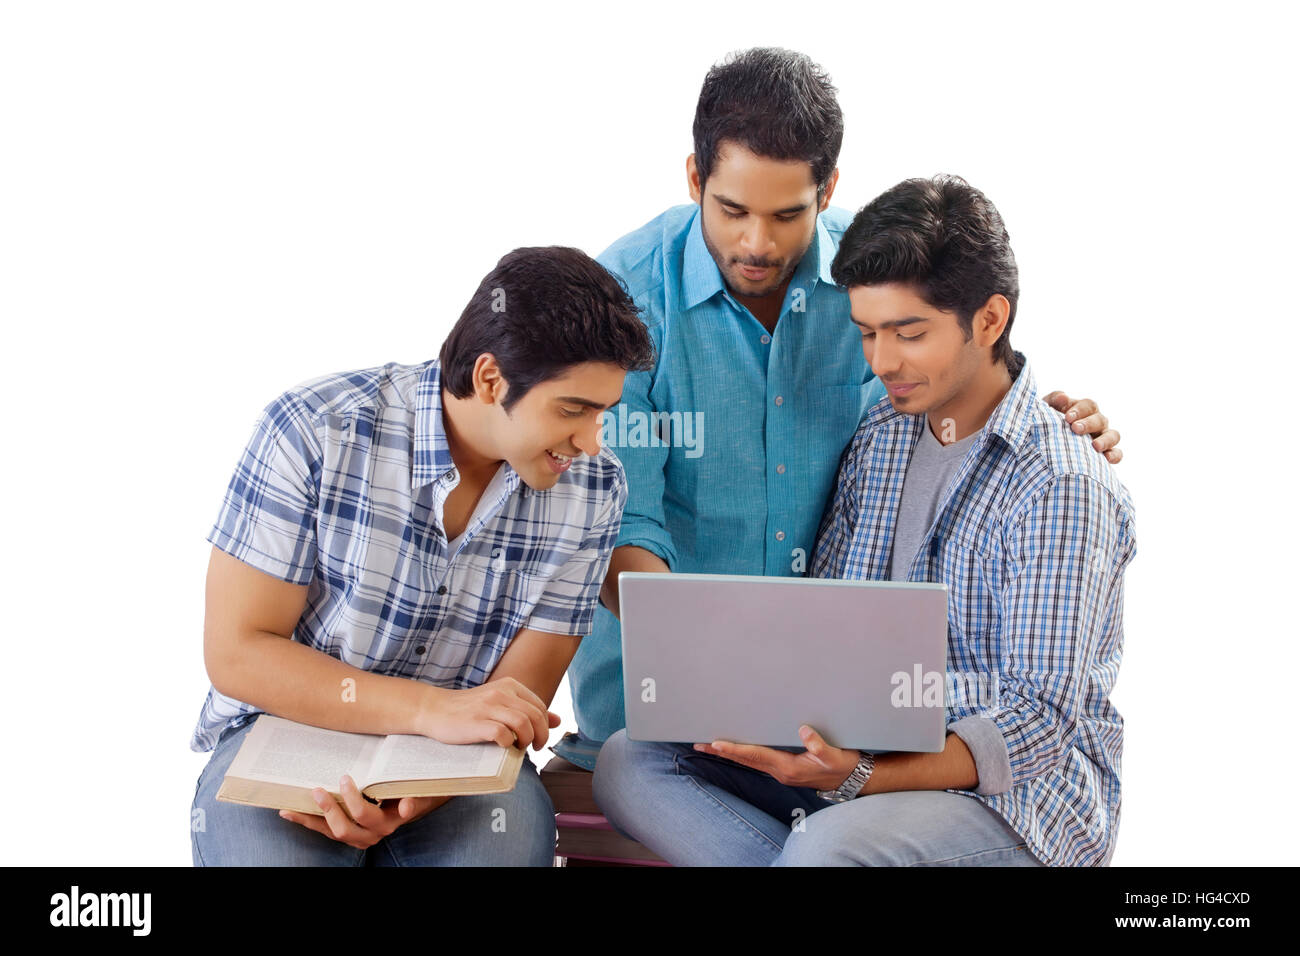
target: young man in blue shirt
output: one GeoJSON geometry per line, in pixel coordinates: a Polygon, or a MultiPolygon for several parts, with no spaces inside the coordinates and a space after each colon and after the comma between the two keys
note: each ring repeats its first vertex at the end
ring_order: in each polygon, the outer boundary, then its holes
{"type": "Polygon", "coordinates": [[[414,366],[390,365],[320,378],[291,389],[267,407],[233,476],[210,540],[204,646],[211,686],[193,737],[192,749],[215,752],[197,784],[192,823],[195,864],[414,865],[551,863],[555,844],[554,811],[529,760],[510,794],[366,802],[348,777],[339,782],[341,805],[322,789],[314,793],[323,817],[240,806],[214,800],[224,774],[258,715],[265,712],[324,728],[371,734],[420,734],[453,744],[483,741],[541,749],[558,718],[546,709],[580,640],[588,632],[627,493],[621,464],[599,441],[600,413],[618,401],[626,370],[648,367],[651,343],[626,293],[608,272],[578,250],[555,247],[512,251],[486,276],[440,351],[440,358],[414,366]]]}
{"type": "MultiPolygon", "coordinates": [[[[788,575],[806,574],[818,523],[832,489],[836,463],[867,409],[885,394],[859,349],[846,294],[833,283],[829,269],[851,215],[829,205],[838,180],[837,161],[844,121],[827,74],[800,53],[756,48],[739,54],[709,71],[699,98],[694,124],[695,151],[685,162],[691,205],[674,208],[610,246],[597,260],[626,282],[659,353],[653,370],[629,374],[614,421],[635,423],[677,414],[669,426],[641,441],[620,423],[618,454],[628,472],[629,499],[592,633],[581,645],[569,672],[579,733],[568,735],[553,749],[578,765],[592,770],[601,742],[625,725],[617,580],[620,571],[664,571],[788,575]]],[[[1076,432],[1098,432],[1094,447],[1118,462],[1117,435],[1089,399],[1073,404],[1056,392],[1048,398],[1071,416],[1076,432]]]]}
{"type": "Polygon", "coordinates": [[[1123,573],[1135,550],[1133,505],[1126,491],[1085,440],[1039,400],[1030,368],[1008,342],[1019,292],[1015,260],[1000,215],[982,194],[954,176],[900,183],[861,210],[846,232],[831,271],[852,302],[852,328],[889,395],[866,416],[841,460],[834,499],[820,527],[812,571],[815,576],[943,582],[949,591],[947,738],[943,752],[872,755],[832,747],[811,727],[801,727],[802,753],[719,741],[694,745],[632,742],[623,730],[606,741],[595,776],[596,799],[611,821],[675,864],[1104,865],[1112,858],[1119,819],[1122,719],[1109,700],[1121,660],[1123,573]]]}

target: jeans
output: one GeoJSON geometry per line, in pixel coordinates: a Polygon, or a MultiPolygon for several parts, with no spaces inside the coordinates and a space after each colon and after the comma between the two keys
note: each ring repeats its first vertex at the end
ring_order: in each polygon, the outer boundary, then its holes
{"type": "Polygon", "coordinates": [[[506,793],[456,797],[423,817],[403,825],[369,849],[357,849],[281,818],[276,810],[216,801],[216,792],[255,718],[242,727],[224,732],[198,781],[191,820],[193,858],[195,866],[458,866],[463,865],[552,866],[556,841],[554,809],[530,759],[526,757],[514,789],[506,793]]]}
{"type": "Polygon", "coordinates": [[[596,801],[613,826],[675,865],[749,866],[1042,866],[1021,838],[994,812],[972,797],[943,791],[905,791],[874,794],[840,804],[823,801],[814,790],[783,785],[767,774],[692,749],[690,745],[630,741],[624,729],[606,740],[598,758],[593,785],[596,801]]]}

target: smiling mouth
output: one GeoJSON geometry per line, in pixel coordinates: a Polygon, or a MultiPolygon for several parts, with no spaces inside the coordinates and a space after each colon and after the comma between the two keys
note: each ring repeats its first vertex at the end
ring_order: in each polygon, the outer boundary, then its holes
{"type": "Polygon", "coordinates": [[[546,453],[553,470],[558,473],[567,470],[576,456],[564,456],[553,452],[548,449],[546,453]]]}

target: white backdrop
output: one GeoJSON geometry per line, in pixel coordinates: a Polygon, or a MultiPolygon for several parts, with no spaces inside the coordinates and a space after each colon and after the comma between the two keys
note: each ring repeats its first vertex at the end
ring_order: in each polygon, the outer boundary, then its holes
{"type": "MultiPolygon", "coordinates": [[[[1127,576],[1125,657],[1114,699],[1126,721],[1123,809],[1115,865],[1295,863],[1289,682],[1296,672],[1294,442],[1296,186],[1294,33],[1283,4],[820,4],[528,4],[262,3],[8,3],[0,8],[0,300],[4,337],[3,624],[8,692],[3,694],[5,863],[189,865],[189,803],[205,757],[186,747],[207,686],[200,649],[207,531],[258,410],[287,386],[321,373],[432,357],[479,279],[503,252],[524,244],[573,244],[593,254],[670,205],[687,201],[684,168],[695,98],[707,67],[734,48],[779,44],[809,53],[837,82],[847,122],[836,205],[854,210],[903,177],[954,171],[985,191],[1004,213],[1020,263],[1023,293],[1013,341],[1032,358],[1040,386],[1095,396],[1123,434],[1122,476],[1138,506],[1138,555],[1127,576]]],[[[574,726],[566,687],[555,705],[574,726]]]]}

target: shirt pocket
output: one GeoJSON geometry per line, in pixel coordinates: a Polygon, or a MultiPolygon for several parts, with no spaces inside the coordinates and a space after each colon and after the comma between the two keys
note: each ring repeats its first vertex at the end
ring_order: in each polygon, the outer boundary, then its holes
{"type": "Polygon", "coordinates": [[[977,663],[984,664],[997,658],[997,650],[991,643],[998,633],[1000,614],[993,559],[982,552],[966,535],[956,534],[931,543],[931,547],[937,549],[938,563],[936,579],[948,586],[949,666],[966,670],[977,663]]]}
{"type": "Polygon", "coordinates": [[[451,597],[460,603],[477,605],[485,614],[489,609],[497,606],[510,591],[513,572],[506,560],[504,547],[499,545],[486,546],[478,547],[466,547],[450,567],[445,582],[451,597]]]}

